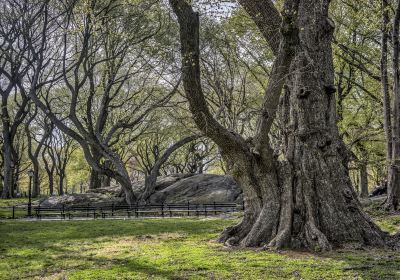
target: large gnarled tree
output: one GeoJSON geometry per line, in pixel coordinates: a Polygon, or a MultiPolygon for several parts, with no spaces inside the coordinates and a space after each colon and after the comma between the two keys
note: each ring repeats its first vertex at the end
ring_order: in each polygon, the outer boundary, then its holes
{"type": "Polygon", "coordinates": [[[243,0],[239,1],[252,18],[276,56],[266,90],[257,130],[254,137],[246,140],[241,136],[228,130],[215,120],[210,112],[202,91],[201,78],[199,40],[199,15],[186,0],[169,0],[179,22],[181,43],[183,82],[186,94],[194,120],[201,131],[218,145],[231,173],[240,184],[243,190],[246,208],[243,220],[237,225],[226,229],[220,236],[220,241],[230,245],[305,248],[324,250],[350,242],[379,246],[384,245],[386,237],[362,210],[350,182],[347,165],[347,151],[340,138],[336,123],[334,75],[331,44],[335,24],[328,18],[329,0],[286,0],[281,13],[271,0],[243,0]],[[284,139],[284,147],[278,160],[271,147],[269,140],[270,130],[278,111],[284,139]]]}

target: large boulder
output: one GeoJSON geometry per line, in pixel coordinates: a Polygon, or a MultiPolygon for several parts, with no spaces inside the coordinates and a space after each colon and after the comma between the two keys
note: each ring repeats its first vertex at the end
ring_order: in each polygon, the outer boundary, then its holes
{"type": "Polygon", "coordinates": [[[150,198],[150,203],[187,203],[187,202],[199,204],[217,202],[234,202],[241,203],[242,200],[241,191],[237,184],[231,176],[227,176],[208,174],[200,174],[182,179],[171,185],[153,194],[150,198]]]}

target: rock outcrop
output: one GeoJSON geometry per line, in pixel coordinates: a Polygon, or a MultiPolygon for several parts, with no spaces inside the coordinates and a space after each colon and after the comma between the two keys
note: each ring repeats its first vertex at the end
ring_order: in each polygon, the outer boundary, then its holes
{"type": "Polygon", "coordinates": [[[155,203],[187,203],[187,202],[199,204],[215,202],[236,202],[240,203],[242,198],[241,195],[241,191],[232,177],[226,176],[207,174],[201,174],[182,179],[171,185],[157,191],[150,198],[150,202],[155,203]]]}
{"type": "MultiPolygon", "coordinates": [[[[187,202],[199,204],[217,202],[231,202],[242,203],[242,197],[241,190],[233,178],[229,176],[208,174],[175,174],[168,176],[162,176],[157,179],[156,191],[149,199],[149,203],[187,203],[187,202]]],[[[112,187],[95,189],[82,194],[71,194],[60,196],[53,196],[48,198],[41,202],[41,205],[48,207],[56,207],[62,204],[67,205],[87,205],[88,203],[99,206],[114,203],[115,205],[124,203],[120,186],[110,186],[112,187]]],[[[133,189],[135,194],[138,195],[144,190],[144,181],[133,182],[133,189]]]]}

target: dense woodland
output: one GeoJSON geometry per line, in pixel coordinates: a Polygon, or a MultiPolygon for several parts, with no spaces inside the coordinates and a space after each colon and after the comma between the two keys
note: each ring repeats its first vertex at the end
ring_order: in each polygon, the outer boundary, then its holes
{"type": "Polygon", "coordinates": [[[128,204],[144,201],[152,194],[157,176],[178,173],[211,173],[233,175],[243,190],[246,208],[243,220],[236,226],[227,228],[220,236],[220,241],[230,245],[285,247],[327,250],[347,242],[358,242],[372,246],[390,246],[397,240],[382,232],[362,210],[359,199],[367,196],[377,186],[388,186],[387,200],[380,206],[387,212],[400,211],[400,1],[310,0],[241,0],[237,1],[137,0],[2,0],[0,8],[0,56],[1,132],[0,183],[1,197],[5,199],[24,195],[28,189],[27,170],[33,170],[33,196],[60,195],[118,184],[122,187],[128,204]],[[131,183],[137,180],[146,180],[146,190],[139,198],[134,195],[131,183]]]}

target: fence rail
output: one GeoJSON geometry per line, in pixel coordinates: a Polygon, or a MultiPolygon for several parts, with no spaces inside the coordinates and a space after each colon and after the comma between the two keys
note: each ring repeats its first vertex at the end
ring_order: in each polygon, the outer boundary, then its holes
{"type": "Polygon", "coordinates": [[[206,216],[242,211],[244,210],[244,204],[226,203],[221,203],[217,202],[201,204],[183,203],[170,204],[166,203],[156,204],[136,204],[130,206],[126,204],[114,204],[114,203],[98,205],[93,204],[77,205],[61,205],[57,207],[48,207],[40,205],[32,206],[31,211],[31,216],[29,216],[29,210],[28,206],[14,206],[0,207],[0,219],[13,219],[32,218],[41,219],[50,217],[54,219],[92,218],[95,219],[100,218],[104,219],[108,218],[125,217],[131,218],[148,217],[162,217],[185,216],[206,216]]]}

